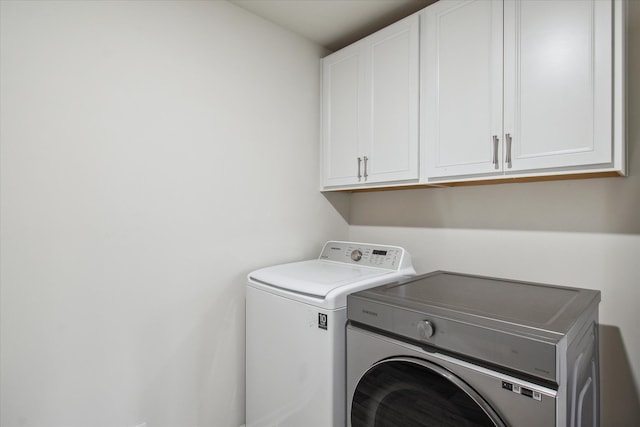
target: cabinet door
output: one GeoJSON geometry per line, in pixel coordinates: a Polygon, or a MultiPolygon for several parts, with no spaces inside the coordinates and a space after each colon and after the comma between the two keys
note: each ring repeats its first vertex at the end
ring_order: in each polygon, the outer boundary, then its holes
{"type": "Polygon", "coordinates": [[[384,29],[367,38],[365,61],[365,85],[367,89],[363,109],[369,113],[368,121],[364,124],[363,137],[366,144],[361,153],[367,156],[366,169],[367,175],[366,182],[395,182],[405,180],[417,180],[419,176],[419,92],[419,15],[413,15],[384,29]]]}
{"type": "Polygon", "coordinates": [[[362,156],[359,149],[359,144],[363,112],[360,105],[363,81],[362,76],[361,56],[362,51],[358,45],[353,45],[326,57],[322,61],[323,94],[322,99],[322,169],[323,177],[322,182],[324,186],[332,186],[349,185],[358,183],[358,157],[362,156]]]}
{"type": "Polygon", "coordinates": [[[427,150],[427,174],[429,178],[461,176],[501,173],[502,121],[502,67],[503,1],[468,0],[464,1],[441,1],[425,9],[423,16],[425,20],[423,38],[423,92],[422,102],[423,136],[427,150]]]}
{"type": "Polygon", "coordinates": [[[512,137],[511,165],[506,161],[505,171],[515,171],[572,167],[612,162],[612,2],[608,0],[559,0],[549,1],[527,0],[505,0],[505,99],[504,132],[512,137]]]}

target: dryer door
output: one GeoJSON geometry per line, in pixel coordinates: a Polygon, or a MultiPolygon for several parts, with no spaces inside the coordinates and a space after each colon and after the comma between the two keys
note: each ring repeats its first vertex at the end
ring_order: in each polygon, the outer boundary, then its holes
{"type": "Polygon", "coordinates": [[[460,426],[480,426],[501,427],[506,426],[496,413],[470,386],[447,370],[426,360],[401,357],[383,360],[372,366],[362,377],[356,387],[351,407],[351,427],[393,427],[460,426]]]}

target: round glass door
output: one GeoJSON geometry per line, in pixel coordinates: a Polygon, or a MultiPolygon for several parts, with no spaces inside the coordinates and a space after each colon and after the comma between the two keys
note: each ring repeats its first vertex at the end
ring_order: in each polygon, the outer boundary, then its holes
{"type": "Polygon", "coordinates": [[[492,408],[467,384],[447,370],[428,361],[406,358],[394,358],[376,364],[365,373],[359,382],[354,393],[350,415],[352,427],[431,427],[435,426],[450,427],[480,426],[501,427],[505,425],[492,408]]]}

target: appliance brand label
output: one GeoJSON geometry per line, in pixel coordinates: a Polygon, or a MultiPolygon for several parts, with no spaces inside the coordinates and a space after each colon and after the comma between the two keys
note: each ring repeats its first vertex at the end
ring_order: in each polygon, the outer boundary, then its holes
{"type": "Polygon", "coordinates": [[[328,315],[323,313],[318,313],[318,328],[325,330],[327,330],[328,324],[328,315]]]}

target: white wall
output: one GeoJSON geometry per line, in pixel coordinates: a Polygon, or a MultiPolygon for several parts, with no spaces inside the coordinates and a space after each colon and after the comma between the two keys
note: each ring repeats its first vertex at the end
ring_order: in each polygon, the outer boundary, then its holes
{"type": "Polygon", "coordinates": [[[601,290],[600,327],[602,426],[630,426],[640,424],[640,122],[640,3],[632,0],[629,4],[628,77],[628,144],[630,177],[587,180],[494,185],[488,186],[361,193],[353,194],[350,209],[350,240],[377,241],[404,246],[412,253],[416,269],[422,273],[440,269],[601,290]]]}
{"type": "Polygon", "coordinates": [[[146,421],[148,426],[236,426],[244,420],[244,274],[259,266],[316,256],[325,239],[346,237],[347,223],[318,191],[319,48],[224,1],[2,1],[0,10],[1,158],[1,426],[135,426],[146,421]]]}

